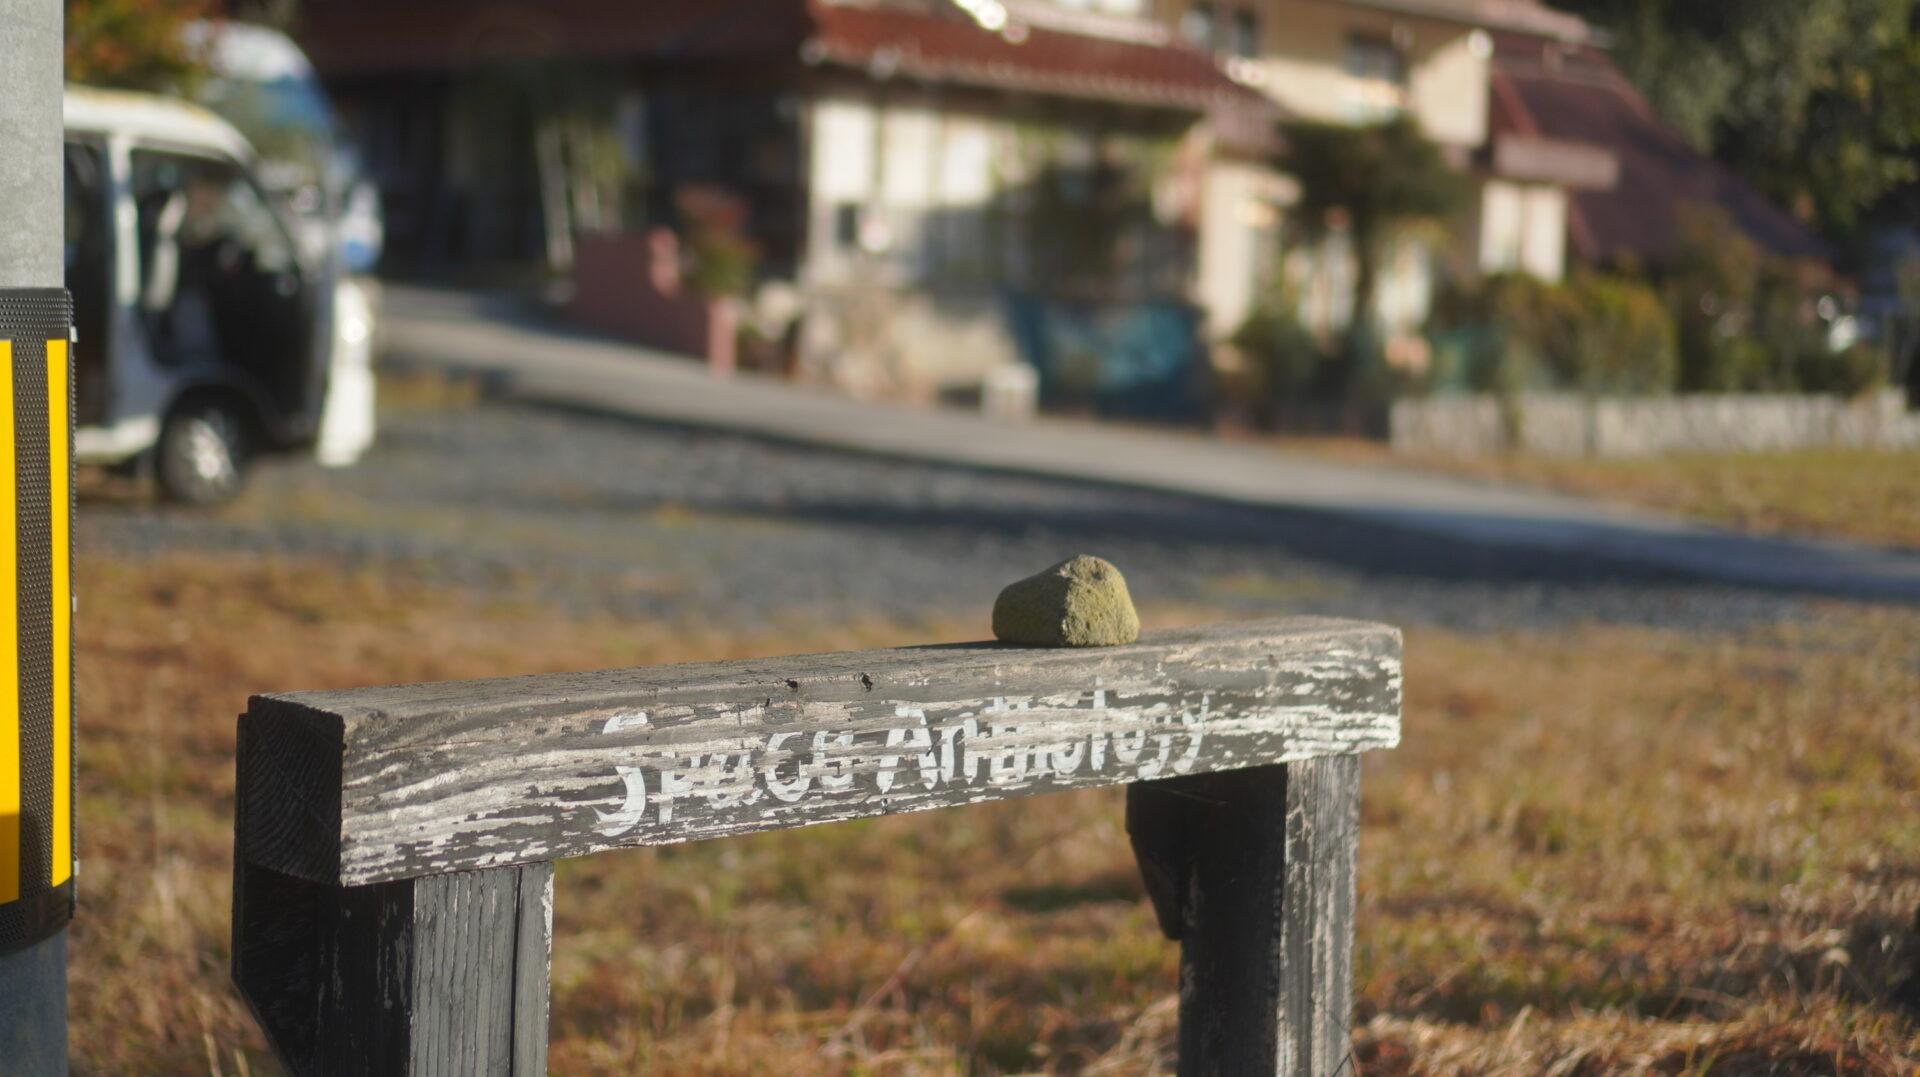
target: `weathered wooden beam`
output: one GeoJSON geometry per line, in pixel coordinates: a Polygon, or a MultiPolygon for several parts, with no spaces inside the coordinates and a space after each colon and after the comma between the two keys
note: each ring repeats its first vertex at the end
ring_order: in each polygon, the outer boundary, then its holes
{"type": "Polygon", "coordinates": [[[1124,647],[1064,650],[973,644],[258,697],[241,721],[238,855],[245,862],[310,881],[354,885],[545,861],[621,846],[655,845],[964,804],[1042,792],[1206,773],[1393,747],[1399,738],[1400,644],[1396,629],[1358,622],[1300,618],[1155,633],[1124,647]]]}
{"type": "Polygon", "coordinates": [[[314,883],[243,862],[236,866],[233,976],[282,1060],[297,1075],[359,1074],[416,1077],[528,1077],[545,1073],[553,866],[541,864],[465,872],[358,887],[314,883]]]}
{"type": "Polygon", "coordinates": [[[1129,788],[1128,825],[1162,928],[1182,944],[1178,1073],[1183,1075],[1252,1074],[1318,1077],[1350,1072],[1353,913],[1357,849],[1360,759],[1348,755],[1136,784],[1129,788]]]}

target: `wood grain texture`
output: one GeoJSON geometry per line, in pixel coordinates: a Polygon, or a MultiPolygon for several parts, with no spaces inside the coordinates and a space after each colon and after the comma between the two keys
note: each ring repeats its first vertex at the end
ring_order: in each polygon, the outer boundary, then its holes
{"type": "Polygon", "coordinates": [[[251,863],[315,881],[357,885],[562,858],[622,846],[656,845],[978,802],[1040,792],[1213,772],[1391,747],[1399,740],[1400,644],[1396,629],[1357,622],[1302,618],[1156,633],[1126,647],[1039,649],[973,644],[259,697],[242,720],[240,855],[251,863]]]}
{"type": "Polygon", "coordinates": [[[1129,788],[1128,827],[1164,929],[1182,942],[1179,1071],[1180,1075],[1254,1074],[1319,1077],[1348,1072],[1354,889],[1358,826],[1359,758],[1331,756],[1281,765],[1142,783],[1129,788]]]}
{"type": "Polygon", "coordinates": [[[524,1077],[545,1073],[553,867],[540,864],[349,888],[313,883],[243,862],[236,887],[234,979],[281,1059],[294,1074],[524,1077]]]}

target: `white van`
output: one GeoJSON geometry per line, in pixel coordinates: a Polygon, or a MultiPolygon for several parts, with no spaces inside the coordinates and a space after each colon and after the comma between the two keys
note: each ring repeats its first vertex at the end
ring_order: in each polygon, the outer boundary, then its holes
{"type": "Polygon", "coordinates": [[[65,95],[66,283],[73,300],[77,462],[147,465],[168,498],[199,505],[226,500],[239,490],[248,462],[259,452],[313,448],[325,464],[350,463],[373,441],[372,308],[360,286],[341,277],[330,261],[304,258],[286,216],[255,178],[253,149],[231,125],[199,107],[149,95],[69,87],[65,95]]]}

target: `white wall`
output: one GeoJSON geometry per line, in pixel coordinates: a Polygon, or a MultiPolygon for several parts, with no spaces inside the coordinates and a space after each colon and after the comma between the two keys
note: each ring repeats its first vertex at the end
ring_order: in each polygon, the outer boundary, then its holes
{"type": "Polygon", "coordinates": [[[905,284],[987,258],[981,217],[994,195],[1002,126],[986,118],[849,98],[826,98],[812,105],[810,140],[809,226],[804,277],[813,284],[842,282],[856,267],[869,273],[879,267],[888,283],[905,284]],[[843,243],[846,207],[852,207],[861,223],[856,245],[843,243]]]}
{"type": "Polygon", "coordinates": [[[845,97],[820,99],[811,105],[809,220],[801,283],[812,309],[808,330],[828,377],[852,387],[906,396],[943,386],[979,384],[988,369],[1018,360],[993,294],[968,291],[964,282],[986,276],[986,209],[995,195],[1005,125],[985,117],[946,113],[927,107],[845,97]],[[852,238],[845,234],[849,211],[859,223],[852,238]]]}
{"type": "Polygon", "coordinates": [[[1410,73],[1411,105],[1425,132],[1438,142],[1464,146],[1480,146],[1487,138],[1487,129],[1490,43],[1469,31],[1435,25],[1416,32],[1416,61],[1410,73]]]}
{"type": "Polygon", "coordinates": [[[1567,197],[1563,189],[1547,185],[1490,180],[1483,185],[1479,215],[1478,264],[1483,273],[1524,272],[1543,280],[1558,281],[1564,276],[1567,221],[1567,197]]]}
{"type": "MultiPolygon", "coordinates": [[[[1453,145],[1477,146],[1485,142],[1490,42],[1458,24],[1402,17],[1327,0],[1280,0],[1256,6],[1261,19],[1261,55],[1249,65],[1257,74],[1260,89],[1296,115],[1328,122],[1351,123],[1379,118],[1379,86],[1350,78],[1345,69],[1348,40],[1356,35],[1393,42],[1409,63],[1403,101],[1434,140],[1453,145]]],[[[1184,3],[1169,12],[1169,25],[1177,25],[1184,3]]]]}
{"type": "Polygon", "coordinates": [[[802,259],[804,281],[831,280],[845,275],[851,267],[852,252],[841,247],[839,240],[839,208],[845,205],[865,206],[873,200],[876,167],[875,156],[878,121],[874,109],[865,101],[826,99],[813,104],[810,121],[807,248],[802,259]]]}
{"type": "Polygon", "coordinates": [[[1283,202],[1291,201],[1294,192],[1291,184],[1269,168],[1243,162],[1217,159],[1206,167],[1202,196],[1195,298],[1207,312],[1206,333],[1215,340],[1230,336],[1246,320],[1259,298],[1260,286],[1277,267],[1270,264],[1277,255],[1277,232],[1283,202]]]}

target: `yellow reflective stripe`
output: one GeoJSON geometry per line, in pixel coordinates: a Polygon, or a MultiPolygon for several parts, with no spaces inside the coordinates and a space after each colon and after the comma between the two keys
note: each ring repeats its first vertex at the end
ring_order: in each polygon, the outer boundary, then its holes
{"type": "Polygon", "coordinates": [[[50,601],[52,618],[52,759],[51,886],[59,886],[71,876],[72,794],[71,618],[72,608],[70,526],[71,507],[70,422],[68,342],[64,340],[47,341],[48,376],[51,549],[50,601]]]}
{"type": "Polygon", "coordinates": [[[0,532],[0,583],[12,589],[9,600],[0,606],[0,903],[18,900],[21,886],[21,803],[20,708],[18,657],[19,607],[18,603],[16,449],[14,419],[13,349],[11,342],[0,340],[0,532]]]}

